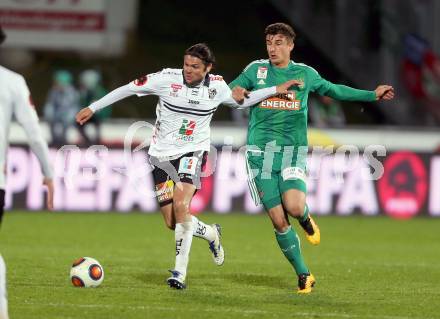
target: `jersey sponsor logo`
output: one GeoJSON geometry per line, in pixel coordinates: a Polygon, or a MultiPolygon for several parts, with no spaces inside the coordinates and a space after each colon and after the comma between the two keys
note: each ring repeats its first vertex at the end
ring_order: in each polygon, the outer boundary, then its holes
{"type": "Polygon", "coordinates": [[[210,81],[222,81],[223,79],[223,77],[222,76],[214,75],[210,75],[210,81]]]}
{"type": "Polygon", "coordinates": [[[208,92],[209,99],[213,99],[216,95],[217,94],[217,90],[214,88],[210,88],[209,87],[208,92]]]}
{"type": "Polygon", "coordinates": [[[179,160],[179,165],[178,174],[184,174],[195,175],[196,171],[197,164],[199,159],[196,157],[182,157],[180,161],[179,160]]]}
{"type": "Polygon", "coordinates": [[[276,95],[276,97],[281,98],[279,99],[292,100],[296,100],[296,95],[295,91],[292,91],[292,92],[285,94],[286,93],[276,95]]]}
{"type": "Polygon", "coordinates": [[[171,89],[174,91],[172,92],[177,92],[181,89],[182,89],[183,86],[182,85],[173,83],[172,85],[171,83],[171,89]]]}
{"type": "Polygon", "coordinates": [[[267,77],[268,68],[266,67],[258,67],[257,72],[257,79],[266,79],[267,77]]]}
{"type": "Polygon", "coordinates": [[[147,81],[147,76],[145,75],[139,78],[134,80],[134,84],[137,86],[143,86],[147,81]]]}
{"type": "Polygon", "coordinates": [[[178,97],[178,93],[180,89],[182,89],[183,86],[182,85],[173,83],[172,85],[171,83],[170,89],[171,87],[171,91],[170,91],[169,95],[173,97],[178,97]]]}
{"type": "Polygon", "coordinates": [[[191,142],[195,139],[194,138],[193,134],[196,126],[196,122],[192,120],[182,119],[182,124],[178,132],[178,134],[173,134],[173,138],[177,141],[191,142]]]}
{"type": "Polygon", "coordinates": [[[264,80],[262,79],[261,79],[256,83],[259,85],[265,85],[266,84],[264,80]]]}
{"type": "Polygon", "coordinates": [[[187,102],[190,104],[194,104],[196,105],[200,104],[200,101],[192,100],[191,99],[187,102]]]}
{"type": "Polygon", "coordinates": [[[306,176],[305,172],[302,168],[298,167],[288,167],[283,170],[281,176],[282,174],[283,181],[289,180],[293,180],[298,179],[305,181],[306,176]]]}
{"type": "Polygon", "coordinates": [[[191,120],[184,119],[183,118],[181,127],[179,130],[179,134],[184,135],[192,135],[194,131],[196,124],[196,122],[191,120]]]}
{"type": "Polygon", "coordinates": [[[159,203],[169,200],[173,198],[173,193],[174,183],[171,179],[162,183],[155,185],[155,192],[157,199],[159,203]]]}
{"type": "Polygon", "coordinates": [[[259,106],[261,108],[279,110],[291,110],[295,111],[300,110],[301,106],[301,101],[296,99],[296,95],[293,91],[292,93],[284,94],[280,94],[267,99],[261,102],[259,106]]]}

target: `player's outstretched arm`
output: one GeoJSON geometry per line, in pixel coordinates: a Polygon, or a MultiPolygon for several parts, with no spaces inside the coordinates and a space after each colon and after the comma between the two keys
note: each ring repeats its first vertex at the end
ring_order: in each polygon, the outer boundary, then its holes
{"type": "Polygon", "coordinates": [[[379,85],[374,91],[357,89],[355,88],[340,84],[335,84],[323,78],[315,71],[310,73],[310,77],[311,79],[309,85],[311,91],[323,96],[328,96],[332,98],[337,100],[352,101],[373,102],[379,100],[390,100],[394,98],[394,88],[389,85],[379,85]]]}
{"type": "Polygon", "coordinates": [[[110,92],[106,95],[100,99],[94,102],[89,106],[82,109],[77,113],[76,118],[77,123],[82,125],[88,121],[92,117],[94,113],[118,101],[128,97],[137,93],[130,87],[130,84],[127,84],[116,89],[110,92]]]}
{"type": "Polygon", "coordinates": [[[290,93],[289,88],[303,84],[301,81],[295,80],[290,80],[277,86],[270,87],[257,90],[251,92],[239,86],[234,87],[231,91],[231,96],[228,100],[224,101],[225,104],[232,107],[242,109],[254,105],[267,98],[277,94],[285,94],[290,93]]]}

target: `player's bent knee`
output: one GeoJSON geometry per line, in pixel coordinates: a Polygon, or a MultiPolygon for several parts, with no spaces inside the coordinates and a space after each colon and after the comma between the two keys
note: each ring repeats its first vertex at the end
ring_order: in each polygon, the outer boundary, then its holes
{"type": "Polygon", "coordinates": [[[302,216],[303,212],[304,212],[305,204],[301,203],[290,203],[292,204],[285,205],[285,209],[290,216],[297,217],[302,216]]]}

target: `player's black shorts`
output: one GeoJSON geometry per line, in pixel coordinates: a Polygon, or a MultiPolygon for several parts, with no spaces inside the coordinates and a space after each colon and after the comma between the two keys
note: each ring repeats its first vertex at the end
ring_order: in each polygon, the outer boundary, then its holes
{"type": "Polygon", "coordinates": [[[188,183],[196,186],[196,191],[200,188],[201,184],[200,179],[200,175],[206,165],[208,152],[204,151],[196,151],[187,153],[176,159],[168,161],[160,161],[158,157],[150,156],[150,162],[154,167],[153,172],[152,172],[155,185],[155,193],[160,206],[164,206],[172,202],[173,198],[173,192],[175,183],[179,182],[188,183]]]}

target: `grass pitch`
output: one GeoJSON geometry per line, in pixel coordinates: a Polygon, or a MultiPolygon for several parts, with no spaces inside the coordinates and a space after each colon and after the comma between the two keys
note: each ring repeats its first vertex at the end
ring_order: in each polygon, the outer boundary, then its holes
{"type": "Polygon", "coordinates": [[[7,264],[10,314],[11,319],[42,318],[122,318],[354,318],[419,319],[440,318],[440,219],[419,218],[407,221],[397,221],[382,217],[316,217],[322,233],[321,245],[314,247],[302,239],[302,247],[307,263],[318,281],[311,295],[301,296],[296,294],[296,276],[277,246],[269,219],[265,215],[251,216],[238,214],[220,215],[201,214],[201,219],[208,223],[218,222],[222,225],[226,260],[224,266],[218,267],[213,264],[206,242],[195,238],[192,247],[186,291],[174,291],[166,286],[167,270],[174,266],[174,234],[166,229],[159,214],[89,214],[31,213],[10,212],[5,217],[0,236],[0,250],[7,264]],[[101,287],[94,289],[74,288],[69,281],[70,264],[80,256],[90,256],[99,260],[105,269],[105,278],[101,287]]]}

